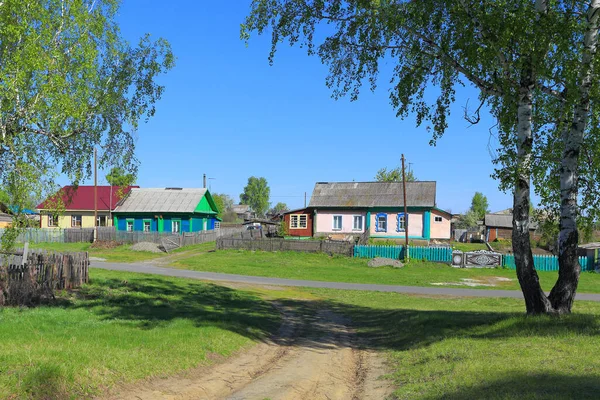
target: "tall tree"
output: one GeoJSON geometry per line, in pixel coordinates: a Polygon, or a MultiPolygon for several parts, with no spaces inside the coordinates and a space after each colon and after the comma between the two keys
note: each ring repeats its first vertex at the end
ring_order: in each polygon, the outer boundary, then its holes
{"type": "Polygon", "coordinates": [[[135,175],[131,173],[127,173],[121,168],[117,167],[113,167],[109,173],[105,177],[109,185],[122,187],[126,187],[134,184],[136,180],[135,175]]]}
{"type": "MultiPolygon", "coordinates": [[[[376,175],[375,180],[379,182],[402,182],[402,172],[401,168],[395,168],[388,171],[387,168],[383,168],[378,170],[376,175]]],[[[406,171],[406,182],[412,182],[417,180],[412,170],[406,171]]]]}
{"type": "Polygon", "coordinates": [[[476,192],[473,197],[471,202],[471,206],[470,210],[474,212],[475,215],[478,220],[482,220],[485,218],[485,214],[489,212],[489,206],[487,197],[480,192],[476,192]]]}
{"type": "Polygon", "coordinates": [[[288,211],[289,210],[288,205],[282,202],[279,202],[269,211],[274,214],[286,211],[288,211]]]}
{"type": "Polygon", "coordinates": [[[135,173],[137,162],[134,152],[135,133],[141,119],[146,120],[154,115],[156,102],[161,98],[164,88],[156,82],[156,77],[172,68],[174,59],[169,43],[163,39],[152,41],[147,34],[133,47],[121,36],[117,20],[120,0],[6,0],[0,4],[0,182],[40,198],[44,190],[52,192],[57,188],[53,184],[56,176],[63,174],[76,184],[92,174],[92,149],[99,147],[99,168],[110,165],[121,167],[129,173],[135,173]]]}
{"type": "Polygon", "coordinates": [[[242,204],[249,205],[258,216],[264,216],[269,207],[270,189],[267,182],[267,180],[263,177],[258,178],[253,176],[248,179],[248,182],[244,189],[244,191],[240,196],[240,200],[242,204]]]}
{"type": "Polygon", "coordinates": [[[336,98],[349,94],[352,101],[356,99],[364,82],[375,88],[378,82],[379,64],[383,58],[394,61],[390,100],[398,116],[403,118],[413,111],[418,124],[429,122],[433,134],[432,145],[445,132],[451,105],[455,98],[455,86],[469,83],[479,90],[479,106],[464,116],[472,123],[479,123],[481,110],[488,110],[497,121],[497,134],[501,146],[495,161],[502,188],[513,190],[513,246],[518,276],[528,314],[570,312],[578,283],[580,267],[576,255],[578,218],[589,218],[600,213],[594,190],[579,191],[580,183],[597,188],[600,182],[600,114],[598,110],[600,94],[596,53],[600,12],[600,0],[577,2],[562,0],[509,0],[500,2],[491,0],[435,0],[426,2],[382,0],[254,0],[248,17],[242,27],[242,38],[247,39],[249,31],[268,32],[272,39],[271,63],[278,44],[287,39],[292,45],[299,42],[312,54],[317,54],[331,69],[326,82],[336,98]],[[549,297],[544,294],[534,267],[529,236],[529,208],[532,177],[545,206],[553,206],[560,210],[559,257],[559,277],[549,297]],[[314,33],[323,22],[328,24],[327,34],[323,35],[314,33]],[[432,83],[436,86],[434,96],[425,95],[432,83]]]}

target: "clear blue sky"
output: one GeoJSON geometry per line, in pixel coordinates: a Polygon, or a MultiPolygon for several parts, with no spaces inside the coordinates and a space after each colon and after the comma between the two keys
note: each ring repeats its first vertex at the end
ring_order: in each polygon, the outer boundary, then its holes
{"type": "Polygon", "coordinates": [[[365,90],[357,101],[333,100],[324,82],[328,71],[317,57],[308,57],[303,49],[283,45],[279,49],[274,66],[268,65],[269,37],[253,36],[248,47],[239,39],[239,27],[249,9],[249,1],[219,2],[181,0],[170,2],[154,0],[124,0],[119,19],[124,36],[133,42],[146,32],[169,39],[177,59],[177,66],[160,80],[167,89],[157,108],[156,116],[138,130],[137,155],[141,162],[137,184],[143,187],[201,187],[203,172],[215,179],[210,181],[211,191],[229,194],[237,201],[249,176],[264,176],[270,184],[273,204],[281,200],[293,208],[303,206],[305,191],[309,198],[316,181],[371,181],[379,168],[400,166],[400,155],[404,152],[418,179],[438,181],[437,206],[456,212],[467,210],[474,191],[482,191],[488,198],[492,211],[511,207],[512,197],[497,190],[497,182],[490,178],[493,168],[488,148],[489,129],[493,123],[487,115],[478,126],[470,126],[462,117],[463,107],[468,99],[475,105],[477,93],[468,88],[458,92],[447,133],[434,148],[429,146],[430,136],[425,127],[416,128],[413,115],[404,121],[396,118],[388,100],[388,76],[382,75],[382,84],[375,93],[365,90]]]}

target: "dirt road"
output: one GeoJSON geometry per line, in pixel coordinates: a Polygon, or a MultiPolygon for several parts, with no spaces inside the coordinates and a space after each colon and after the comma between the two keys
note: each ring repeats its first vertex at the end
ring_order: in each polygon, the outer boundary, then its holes
{"type": "Polygon", "coordinates": [[[392,391],[389,382],[379,378],[386,373],[381,355],[361,348],[356,335],[345,317],[327,309],[321,309],[308,312],[279,306],[283,316],[283,323],[278,334],[267,342],[261,343],[238,356],[188,376],[162,379],[125,389],[119,393],[107,398],[120,400],[131,399],[155,400],[160,399],[194,399],[269,400],[352,399],[385,399],[392,391]]]}

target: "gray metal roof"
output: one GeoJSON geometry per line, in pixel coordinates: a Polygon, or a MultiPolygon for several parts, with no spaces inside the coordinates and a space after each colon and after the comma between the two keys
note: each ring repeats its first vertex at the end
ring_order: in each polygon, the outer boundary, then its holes
{"type": "MultiPolygon", "coordinates": [[[[393,207],[404,206],[402,182],[322,182],[315,185],[309,207],[393,207]]],[[[416,181],[406,183],[407,191],[407,206],[435,207],[436,203],[436,181],[416,181]]]]}
{"type": "Polygon", "coordinates": [[[118,213],[125,213],[129,212],[133,213],[146,212],[183,213],[193,213],[206,192],[206,188],[198,189],[193,189],[183,188],[167,189],[161,188],[151,189],[133,188],[125,199],[123,199],[113,212],[118,213]]]}
{"type": "MultiPolygon", "coordinates": [[[[512,229],[513,226],[512,223],[513,214],[486,214],[485,216],[484,225],[487,227],[508,228],[512,229]]],[[[538,228],[538,224],[530,219],[530,229],[534,230],[538,228]]]]}
{"type": "Polygon", "coordinates": [[[12,216],[8,214],[0,212],[0,222],[12,222],[12,216]]]}

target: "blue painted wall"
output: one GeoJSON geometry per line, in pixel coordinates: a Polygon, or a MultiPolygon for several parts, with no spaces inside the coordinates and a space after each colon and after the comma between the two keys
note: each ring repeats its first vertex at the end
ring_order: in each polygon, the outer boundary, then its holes
{"type": "MultiPolygon", "coordinates": [[[[154,232],[158,231],[158,222],[154,215],[138,215],[130,216],[132,215],[118,214],[117,230],[122,231],[126,231],[126,223],[127,219],[134,219],[134,231],[143,231],[143,220],[151,220],[151,231],[154,232]]],[[[171,216],[163,215],[163,232],[172,232],[172,219],[179,219],[181,222],[181,232],[190,232],[190,215],[175,215],[171,216]]],[[[191,232],[203,231],[203,218],[195,216],[192,219],[191,232]]],[[[207,219],[207,230],[214,230],[215,223],[216,219],[209,217],[207,219]]]]}

